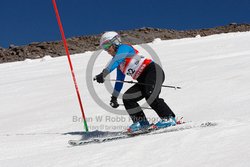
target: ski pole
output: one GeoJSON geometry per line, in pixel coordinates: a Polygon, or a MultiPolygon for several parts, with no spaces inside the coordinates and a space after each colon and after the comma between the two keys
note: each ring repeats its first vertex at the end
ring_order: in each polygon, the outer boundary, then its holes
{"type": "MultiPolygon", "coordinates": [[[[111,79],[107,81],[112,81],[126,83],[133,84],[137,84],[151,86],[152,84],[143,83],[131,81],[124,81],[111,79]]],[[[175,86],[166,85],[162,85],[162,87],[165,87],[177,89],[181,89],[181,87],[175,86]]]]}
{"type": "MultiPolygon", "coordinates": [[[[142,109],[146,109],[153,110],[152,108],[146,107],[141,107],[142,109]]],[[[124,104],[119,104],[120,106],[124,106],[124,104]]]]}

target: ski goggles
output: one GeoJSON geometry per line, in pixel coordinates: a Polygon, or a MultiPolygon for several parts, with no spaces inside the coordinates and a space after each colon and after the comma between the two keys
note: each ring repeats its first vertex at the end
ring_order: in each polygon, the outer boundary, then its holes
{"type": "Polygon", "coordinates": [[[102,47],[106,52],[112,45],[112,43],[108,42],[107,42],[103,44],[102,43],[102,47]]]}

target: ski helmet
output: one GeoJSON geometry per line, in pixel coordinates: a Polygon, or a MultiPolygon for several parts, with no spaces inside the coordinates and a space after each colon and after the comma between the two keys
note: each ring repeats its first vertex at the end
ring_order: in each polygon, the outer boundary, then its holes
{"type": "Polygon", "coordinates": [[[117,46],[121,44],[121,40],[119,34],[117,32],[111,31],[107,31],[109,32],[105,32],[102,36],[100,40],[100,47],[105,50],[109,49],[109,47],[113,45],[117,46]]]}

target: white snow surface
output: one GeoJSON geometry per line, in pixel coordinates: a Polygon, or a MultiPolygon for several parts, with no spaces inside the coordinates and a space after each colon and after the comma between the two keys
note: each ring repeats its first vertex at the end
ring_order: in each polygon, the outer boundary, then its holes
{"type": "MultiPolygon", "coordinates": [[[[68,140],[81,138],[80,132],[84,131],[83,123],[79,121],[81,114],[70,70],[66,56],[55,58],[46,57],[41,59],[2,64],[0,66],[0,167],[7,167],[23,166],[28,167],[63,166],[67,167],[86,166],[96,167],[111,166],[129,167],[150,166],[158,167],[167,166],[204,167],[249,167],[250,152],[250,32],[231,33],[215,35],[204,37],[190,38],[166,41],[158,39],[148,45],[152,47],[160,59],[167,77],[164,84],[182,86],[181,90],[163,88],[161,95],[178,117],[183,116],[185,121],[191,121],[195,124],[208,121],[216,122],[217,126],[202,128],[196,128],[173,132],[137,137],[98,144],[73,147],[68,145],[68,140]]],[[[120,131],[125,129],[132,123],[127,115],[117,115],[100,108],[91,97],[86,84],[86,69],[93,52],[87,52],[71,56],[82,100],[90,131],[120,131]]],[[[100,72],[111,58],[107,53],[102,52],[95,63],[93,75],[100,72]]],[[[103,85],[93,82],[95,89],[102,100],[108,104],[110,99],[110,95],[103,85]]],[[[151,122],[158,118],[152,110],[144,110],[151,122]]],[[[135,46],[143,54],[148,55],[141,46],[135,46]]],[[[132,85],[126,83],[123,92],[132,85]]],[[[110,77],[115,79],[115,72],[113,72],[110,77]]]]}

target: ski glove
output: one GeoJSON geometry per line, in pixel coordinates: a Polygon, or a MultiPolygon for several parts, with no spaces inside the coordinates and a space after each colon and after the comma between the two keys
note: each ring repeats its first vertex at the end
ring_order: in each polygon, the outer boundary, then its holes
{"type": "Polygon", "coordinates": [[[95,76],[94,80],[95,80],[99,83],[104,83],[105,80],[104,79],[109,73],[108,69],[104,69],[100,74],[95,76]]]}
{"type": "Polygon", "coordinates": [[[104,83],[104,80],[103,73],[99,73],[101,74],[95,76],[94,80],[95,80],[99,83],[104,83]]]}
{"type": "Polygon", "coordinates": [[[110,106],[114,108],[120,107],[119,106],[119,105],[117,101],[117,97],[113,96],[112,95],[110,102],[110,106]]]}

